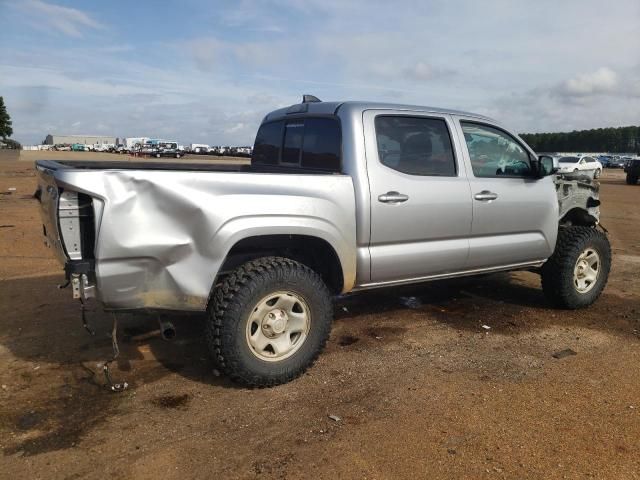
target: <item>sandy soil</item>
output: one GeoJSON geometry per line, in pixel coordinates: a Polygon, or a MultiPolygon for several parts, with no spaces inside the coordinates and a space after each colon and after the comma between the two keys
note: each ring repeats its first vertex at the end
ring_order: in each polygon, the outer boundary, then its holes
{"type": "Polygon", "coordinates": [[[614,249],[614,264],[609,284],[600,300],[588,310],[573,312],[550,309],[541,295],[538,276],[530,273],[503,274],[365,294],[337,300],[335,325],[326,351],[308,373],[292,383],[268,390],[246,390],[214,375],[202,341],[200,317],[173,318],[179,337],[169,344],[156,337],[136,342],[132,336],[156,329],[155,318],[122,316],[121,358],[113,370],[114,380],[126,380],[131,387],[120,395],[106,391],[97,366],[110,355],[110,317],[97,309],[88,316],[97,335],[89,336],[81,327],[78,305],[68,291],[55,288],[64,278],[50,251],[43,246],[36,202],[31,198],[35,185],[31,156],[21,159],[0,156],[0,193],[15,186],[11,195],[0,195],[0,474],[1,478],[373,478],[545,478],[640,478],[640,208],[640,187],[625,186],[621,171],[606,172],[602,182],[602,222],[609,231],[614,249]],[[551,355],[568,347],[578,353],[558,360],[551,355]]]}

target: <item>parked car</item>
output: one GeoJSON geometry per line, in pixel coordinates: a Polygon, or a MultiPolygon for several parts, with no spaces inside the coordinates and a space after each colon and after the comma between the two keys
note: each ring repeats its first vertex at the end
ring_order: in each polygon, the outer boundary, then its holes
{"type": "Polygon", "coordinates": [[[72,149],[71,145],[63,144],[58,144],[54,146],[54,150],[59,151],[71,151],[72,149]]]}
{"type": "Polygon", "coordinates": [[[165,157],[180,158],[184,156],[184,152],[178,148],[178,144],[174,142],[164,143],[158,144],[157,148],[153,154],[157,158],[165,157]]]}
{"type": "Polygon", "coordinates": [[[99,152],[106,152],[110,151],[116,147],[112,144],[108,144],[104,143],[106,144],[95,144],[91,147],[92,151],[99,152]]]}
{"type": "Polygon", "coordinates": [[[146,144],[139,145],[137,149],[137,153],[144,155],[154,156],[159,152],[159,148],[157,144],[145,143],[146,144]]]}
{"type": "Polygon", "coordinates": [[[611,163],[615,164],[614,168],[620,168],[624,169],[625,165],[634,158],[629,156],[625,156],[623,157],[619,157],[611,163]]]}
{"type": "Polygon", "coordinates": [[[636,157],[637,158],[631,158],[625,162],[624,167],[624,171],[626,174],[626,183],[632,185],[636,185],[640,176],[640,158],[636,157]]]}
{"type": "Polygon", "coordinates": [[[611,167],[611,163],[612,157],[602,155],[597,157],[597,160],[602,164],[603,168],[609,168],[611,167]]]}
{"type": "Polygon", "coordinates": [[[189,152],[196,154],[207,154],[209,151],[211,147],[209,145],[203,144],[191,144],[189,148],[189,152]]]}
{"type": "Polygon", "coordinates": [[[519,136],[488,117],[470,113],[425,107],[357,102],[332,103],[306,98],[301,103],[269,113],[258,128],[251,165],[128,162],[111,166],[84,161],[37,161],[38,197],[46,238],[63,266],[75,297],[85,301],[94,297],[110,310],[186,311],[207,312],[206,341],[218,370],[249,386],[270,386],[293,380],[312,364],[328,340],[332,320],[334,295],[434,280],[512,270],[530,270],[541,274],[543,292],[554,306],[572,309],[589,306],[599,297],[607,281],[612,256],[607,236],[599,228],[598,184],[556,177],[552,157],[536,155],[519,136]]]}
{"type": "Polygon", "coordinates": [[[124,144],[119,144],[115,145],[111,145],[108,151],[112,153],[124,153],[128,152],[128,150],[124,144]]]}
{"type": "Polygon", "coordinates": [[[602,172],[603,167],[601,163],[593,157],[587,156],[563,156],[558,159],[560,166],[559,173],[591,173],[594,178],[599,178],[602,172]]]}

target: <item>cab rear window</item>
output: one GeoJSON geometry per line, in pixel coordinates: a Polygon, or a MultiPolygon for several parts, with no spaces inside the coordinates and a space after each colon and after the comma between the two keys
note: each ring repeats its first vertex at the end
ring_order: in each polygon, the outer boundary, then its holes
{"type": "Polygon", "coordinates": [[[279,120],[278,122],[264,123],[259,129],[255,141],[252,157],[252,163],[267,165],[277,165],[280,160],[283,128],[284,122],[279,120]]]}
{"type": "Polygon", "coordinates": [[[265,123],[261,126],[256,137],[252,160],[252,164],[263,165],[279,165],[304,169],[323,170],[334,172],[339,172],[341,168],[341,132],[339,122],[334,118],[318,118],[309,117],[265,123]]]}

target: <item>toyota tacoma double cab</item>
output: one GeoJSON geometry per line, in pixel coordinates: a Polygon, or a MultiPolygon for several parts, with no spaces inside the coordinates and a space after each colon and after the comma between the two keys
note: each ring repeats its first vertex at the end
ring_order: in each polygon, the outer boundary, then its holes
{"type": "Polygon", "coordinates": [[[83,301],[93,297],[108,310],[187,311],[207,313],[206,342],[219,371],[248,386],[271,386],[293,380],[310,366],[322,350],[330,334],[334,296],[370,289],[503,271],[530,270],[541,273],[543,293],[556,307],[574,309],[590,305],[599,297],[607,281],[612,257],[607,237],[599,228],[598,185],[557,176],[552,157],[539,156],[516,134],[488,117],[459,111],[416,106],[357,102],[324,102],[306,95],[302,103],[268,113],[258,129],[250,165],[128,162],[37,161],[38,192],[46,239],[63,265],[75,297],[83,301]]]}

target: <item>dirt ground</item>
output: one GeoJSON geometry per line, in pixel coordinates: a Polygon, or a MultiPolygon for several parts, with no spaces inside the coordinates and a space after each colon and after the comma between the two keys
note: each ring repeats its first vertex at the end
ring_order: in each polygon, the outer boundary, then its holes
{"type": "Polygon", "coordinates": [[[606,172],[601,183],[602,223],[609,230],[614,252],[612,275],[602,298],[589,309],[578,312],[554,310],[545,303],[536,274],[523,272],[437,283],[358,295],[336,300],[336,319],[327,349],[310,372],[290,384],[266,390],[245,390],[214,374],[202,338],[202,317],[172,318],[179,334],[172,343],[158,339],[136,340],[131,337],[158,328],[154,317],[121,316],[121,358],[113,370],[114,381],[127,380],[130,389],[118,394],[107,391],[98,365],[110,356],[110,316],[97,310],[88,314],[96,335],[92,337],[81,328],[79,306],[69,291],[55,288],[63,279],[61,268],[43,245],[37,203],[31,198],[35,185],[31,154],[20,160],[7,154],[0,158],[0,193],[16,187],[10,195],[0,195],[0,466],[1,478],[133,478],[166,479],[205,478],[469,478],[640,478],[640,186],[626,186],[621,171],[606,172]],[[552,354],[569,348],[577,353],[557,360],[552,354]]]}

